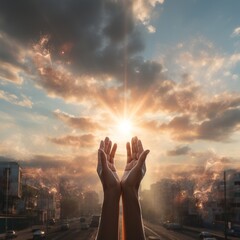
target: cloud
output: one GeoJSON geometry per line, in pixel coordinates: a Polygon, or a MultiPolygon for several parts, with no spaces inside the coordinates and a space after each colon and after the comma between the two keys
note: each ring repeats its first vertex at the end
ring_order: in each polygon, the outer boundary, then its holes
{"type": "Polygon", "coordinates": [[[238,36],[240,35],[240,27],[236,27],[238,28],[235,28],[231,36],[233,37],[238,36]]]}
{"type": "Polygon", "coordinates": [[[196,107],[195,109],[198,119],[211,119],[224,112],[229,109],[236,109],[240,107],[240,98],[238,94],[233,93],[229,93],[223,92],[225,93],[217,94],[214,96],[209,100],[204,97],[202,99],[201,103],[199,103],[198,106],[196,101],[196,107]]]}
{"type": "Polygon", "coordinates": [[[216,141],[221,141],[225,142],[229,139],[232,133],[239,130],[240,120],[240,109],[239,108],[235,109],[229,109],[221,112],[214,117],[205,120],[201,122],[196,122],[189,117],[191,116],[185,115],[173,118],[170,122],[162,124],[159,128],[160,130],[164,130],[170,133],[173,139],[180,141],[190,141],[200,139],[216,141]]]}
{"type": "Polygon", "coordinates": [[[85,131],[94,131],[102,128],[101,127],[99,124],[100,123],[95,122],[89,117],[76,117],[60,111],[61,110],[55,110],[54,113],[55,116],[62,121],[68,125],[73,128],[78,129],[85,131]]]}
{"type": "Polygon", "coordinates": [[[239,130],[240,120],[240,109],[229,109],[218,115],[214,118],[205,121],[200,124],[197,130],[198,136],[198,138],[219,141],[224,141],[228,140],[231,134],[237,130],[239,130]]]}
{"type": "Polygon", "coordinates": [[[155,87],[155,93],[154,91],[155,99],[155,103],[158,107],[164,111],[175,113],[177,112],[180,113],[187,113],[193,111],[194,111],[195,105],[196,103],[200,105],[200,93],[201,93],[199,85],[186,74],[182,76],[182,80],[178,83],[177,83],[172,80],[165,80],[158,83],[155,87]]]}
{"type": "Polygon", "coordinates": [[[71,136],[69,135],[57,138],[48,138],[50,141],[56,144],[67,146],[78,147],[76,148],[83,147],[88,147],[86,148],[93,147],[95,144],[95,139],[94,135],[90,134],[84,134],[86,135],[76,136],[71,136]]]}
{"type": "Polygon", "coordinates": [[[24,65],[23,50],[18,44],[18,43],[11,38],[6,34],[0,31],[0,43],[1,47],[0,52],[0,79],[1,79],[20,84],[22,83],[22,79],[20,75],[20,73],[26,70],[25,66],[24,65]]]}
{"type": "Polygon", "coordinates": [[[145,1],[140,0],[136,0],[134,1],[133,2],[133,8],[134,16],[144,24],[150,33],[151,33],[155,32],[155,28],[151,25],[149,23],[151,18],[151,14],[154,8],[157,4],[163,4],[164,2],[164,0],[143,0],[145,1]]]}
{"type": "Polygon", "coordinates": [[[185,155],[189,153],[191,149],[189,146],[177,146],[172,150],[167,151],[167,155],[170,156],[174,156],[185,155]]]}
{"type": "MultiPolygon", "coordinates": [[[[140,25],[150,19],[151,13],[157,3],[163,3],[163,1],[110,1],[86,0],[77,2],[72,0],[68,1],[63,0],[50,2],[45,0],[38,3],[25,2],[20,3],[14,0],[17,11],[12,9],[12,4],[7,1],[0,1],[0,14],[1,18],[0,27],[2,31],[24,49],[26,55],[22,58],[11,58],[8,62],[5,57],[0,58],[4,64],[20,64],[22,59],[25,59],[26,74],[30,75],[30,79],[36,80],[37,85],[45,89],[50,96],[61,97],[68,101],[80,102],[89,99],[95,100],[94,96],[98,95],[106,102],[102,86],[108,91],[118,93],[118,98],[124,87],[124,81],[127,81],[129,91],[143,92],[161,77],[162,65],[155,61],[148,61],[138,56],[144,49],[144,44],[140,32],[140,25]],[[144,13],[144,17],[136,16],[135,5],[139,5],[137,9],[144,13]]],[[[16,74],[7,76],[11,80],[16,82],[16,74]]],[[[2,73],[6,72],[11,70],[7,65],[2,73]]],[[[7,52],[10,46],[6,46],[7,52]]]]}
{"type": "Polygon", "coordinates": [[[191,119],[189,115],[181,115],[183,116],[178,116],[173,118],[169,123],[165,123],[159,126],[159,129],[162,130],[169,132],[170,132],[171,135],[173,139],[180,141],[188,141],[196,139],[197,137],[196,131],[197,125],[192,123],[191,119]]]}
{"type": "Polygon", "coordinates": [[[0,90],[0,99],[2,99],[12,104],[24,107],[32,108],[33,103],[32,102],[27,96],[23,95],[22,94],[20,98],[14,94],[12,94],[2,90],[0,90]]]}
{"type": "Polygon", "coordinates": [[[147,28],[150,34],[151,33],[155,33],[156,32],[156,28],[151,25],[150,24],[147,28]]]}

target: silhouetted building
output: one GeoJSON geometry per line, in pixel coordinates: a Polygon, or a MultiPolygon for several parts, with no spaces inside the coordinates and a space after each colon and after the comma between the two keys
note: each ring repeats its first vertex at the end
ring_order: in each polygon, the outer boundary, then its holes
{"type": "Polygon", "coordinates": [[[22,172],[21,168],[18,163],[14,162],[0,162],[0,199],[1,197],[0,206],[0,212],[9,213],[15,213],[15,200],[21,198],[22,194],[22,172]]]}

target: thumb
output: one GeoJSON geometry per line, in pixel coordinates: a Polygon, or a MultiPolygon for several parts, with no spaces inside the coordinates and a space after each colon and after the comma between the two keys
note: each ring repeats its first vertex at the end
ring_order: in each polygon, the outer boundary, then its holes
{"type": "Polygon", "coordinates": [[[102,149],[99,149],[98,152],[98,156],[100,160],[101,165],[102,163],[102,168],[107,168],[107,161],[106,156],[102,149]]]}
{"type": "Polygon", "coordinates": [[[150,150],[146,150],[142,152],[138,160],[137,166],[140,167],[142,167],[145,161],[148,154],[149,154],[150,150]]]}

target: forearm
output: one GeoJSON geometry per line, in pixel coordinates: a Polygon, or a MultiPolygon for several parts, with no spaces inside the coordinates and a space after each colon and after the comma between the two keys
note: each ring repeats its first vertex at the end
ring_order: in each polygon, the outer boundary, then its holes
{"type": "Polygon", "coordinates": [[[123,239],[126,240],[145,240],[145,236],[144,231],[141,214],[141,209],[140,204],[138,198],[138,192],[130,189],[123,188],[122,192],[123,212],[123,239]]]}
{"type": "Polygon", "coordinates": [[[120,194],[114,194],[110,193],[112,194],[104,194],[104,199],[102,207],[102,211],[100,223],[98,233],[96,239],[99,240],[117,240],[119,235],[118,227],[119,223],[119,206],[120,194]]]}

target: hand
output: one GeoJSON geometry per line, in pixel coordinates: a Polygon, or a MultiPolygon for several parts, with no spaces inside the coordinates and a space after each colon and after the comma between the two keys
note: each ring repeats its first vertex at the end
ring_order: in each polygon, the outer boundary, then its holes
{"type": "Polygon", "coordinates": [[[120,195],[121,190],[120,183],[118,176],[116,172],[116,169],[114,165],[114,158],[117,147],[117,146],[116,142],[112,148],[112,143],[108,137],[106,137],[105,140],[100,142],[100,146],[98,152],[98,162],[97,171],[103,187],[104,193],[114,192],[120,195]]]}
{"type": "Polygon", "coordinates": [[[115,143],[112,147],[112,143],[108,137],[106,137],[105,140],[100,142],[100,146],[98,152],[98,162],[97,171],[99,176],[102,183],[104,194],[102,209],[101,218],[99,227],[96,239],[99,240],[114,239],[118,239],[119,229],[118,230],[119,222],[119,204],[121,192],[121,187],[119,179],[117,175],[116,170],[114,164],[114,158],[117,147],[115,143]]]}
{"type": "Polygon", "coordinates": [[[146,172],[146,168],[145,161],[147,156],[150,151],[146,150],[144,151],[141,140],[140,141],[137,137],[133,137],[131,143],[131,147],[129,141],[126,146],[127,150],[127,162],[123,176],[121,182],[121,184],[123,188],[128,187],[135,189],[137,192],[139,187],[140,183],[144,176],[146,172]]]}

